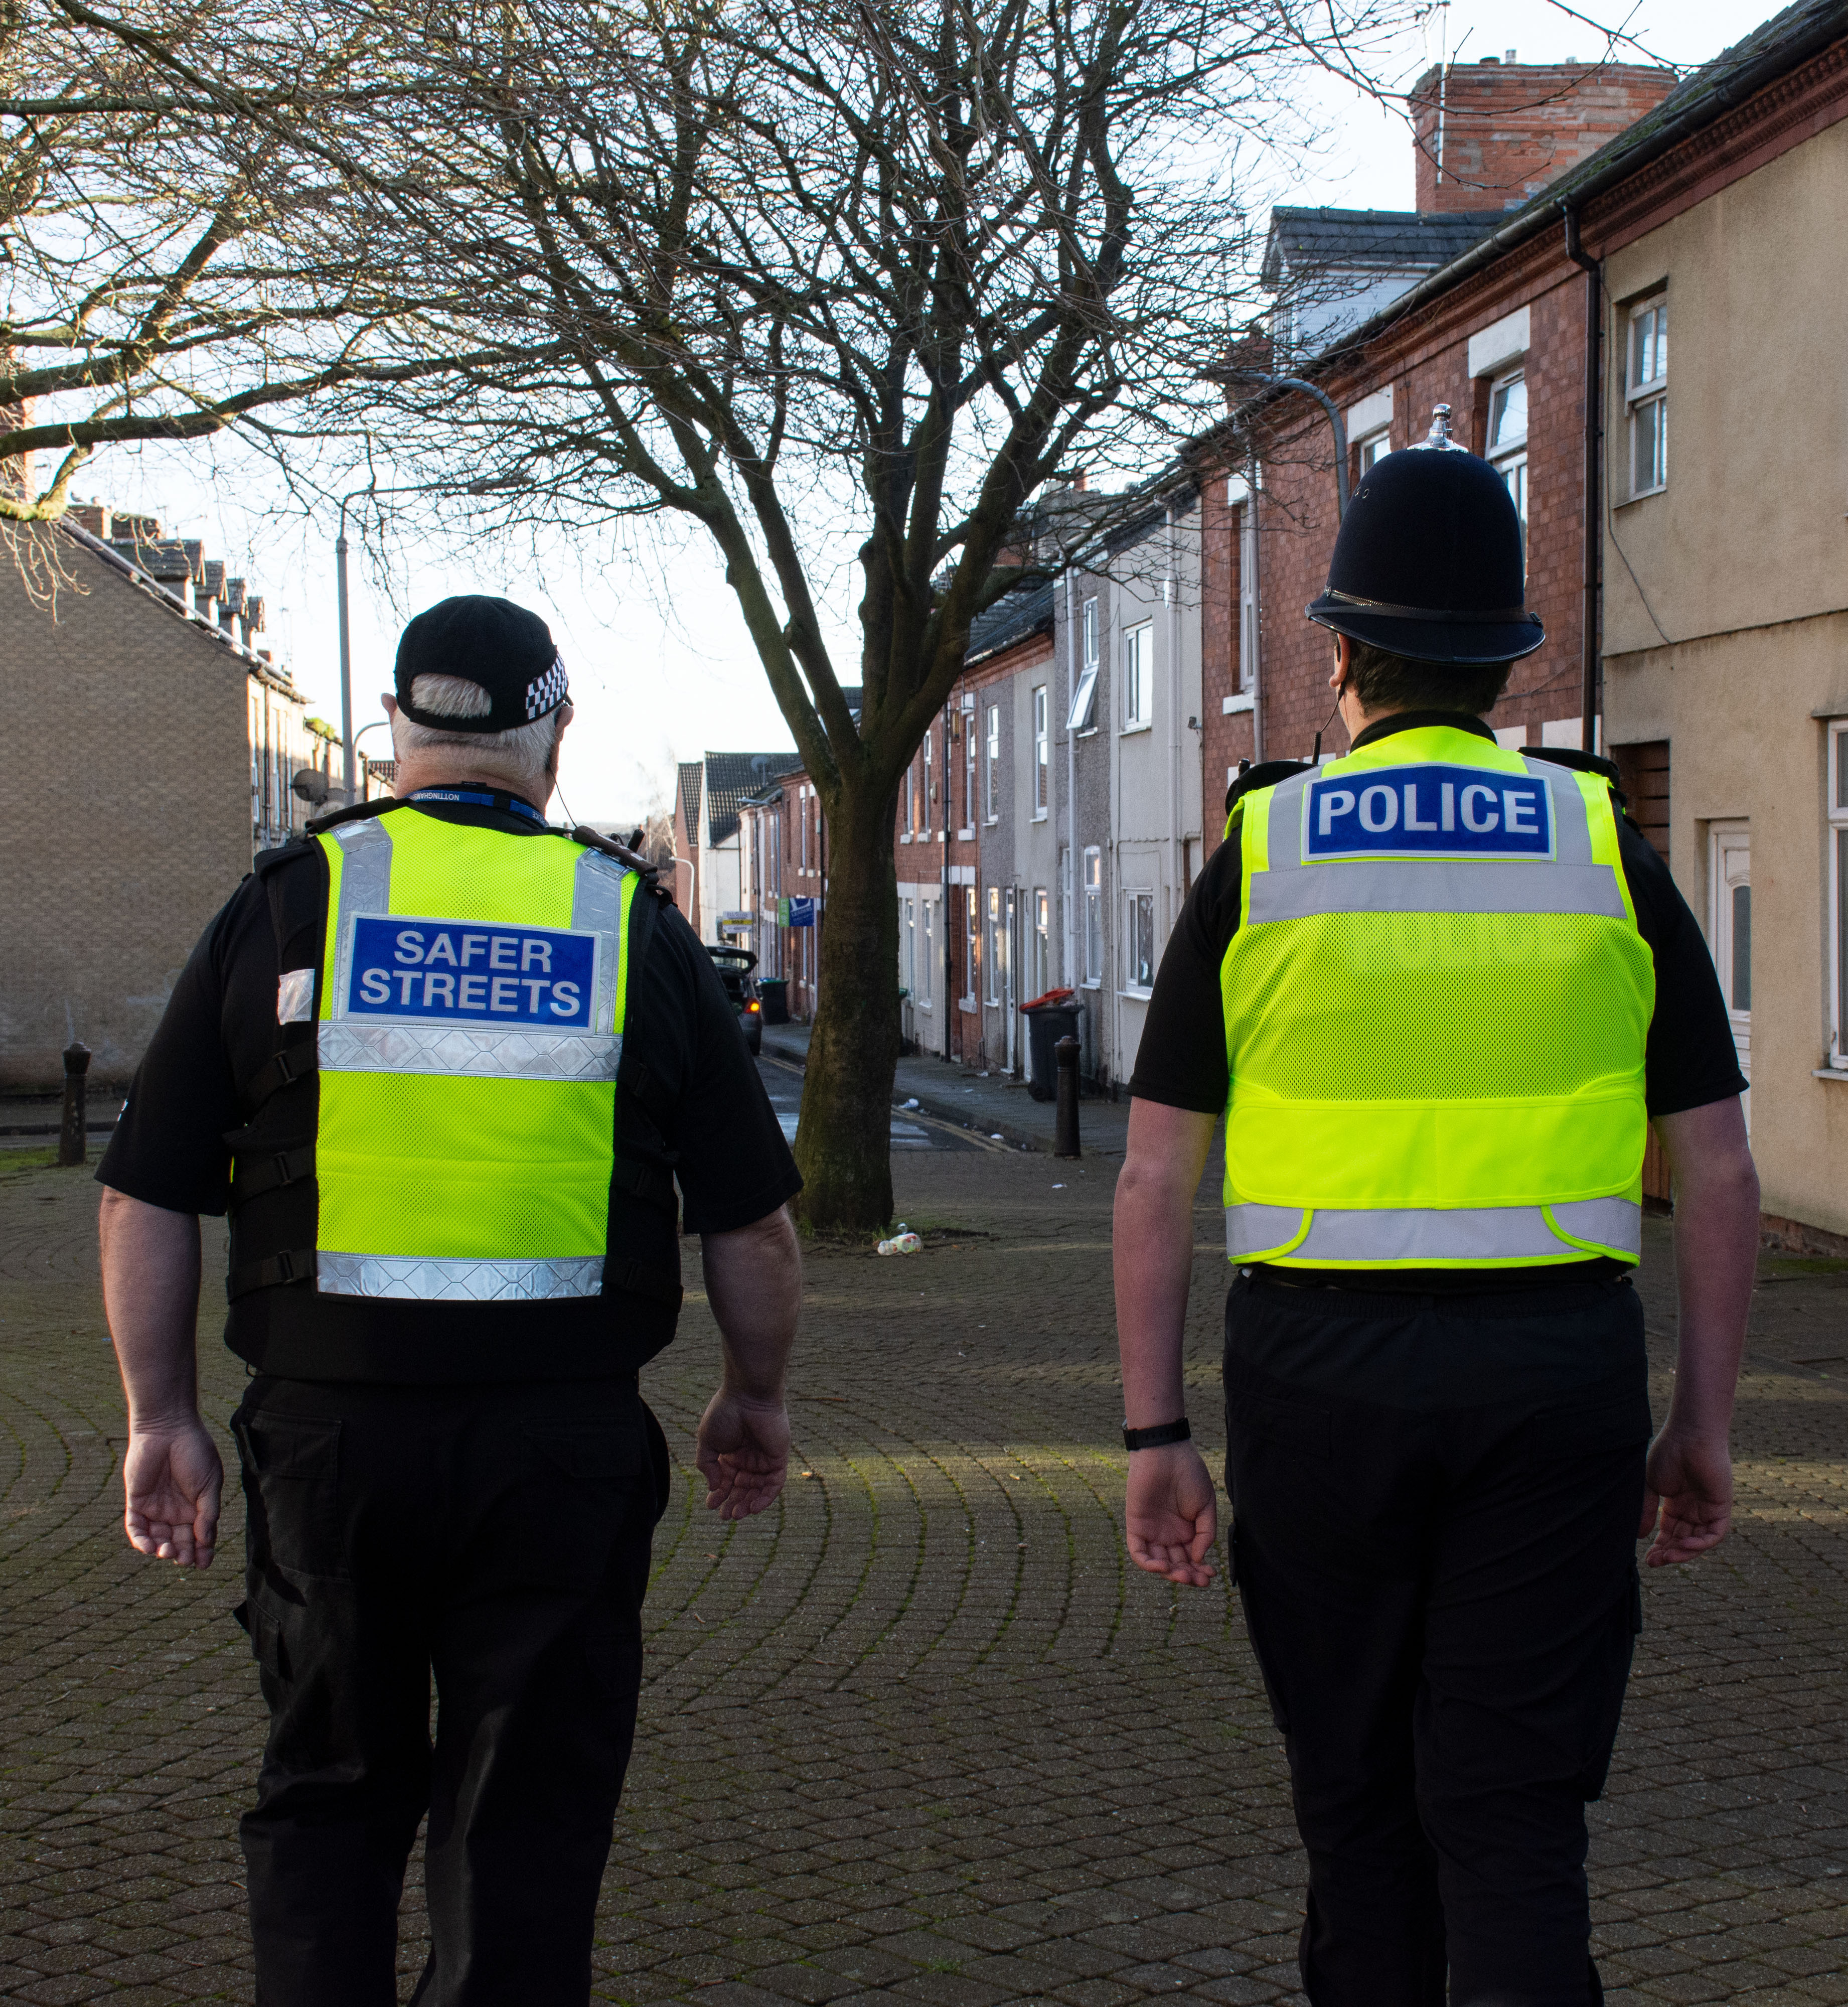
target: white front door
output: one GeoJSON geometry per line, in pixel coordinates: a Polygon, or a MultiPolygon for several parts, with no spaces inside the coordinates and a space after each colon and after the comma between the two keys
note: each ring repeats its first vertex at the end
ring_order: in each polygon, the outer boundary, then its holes
{"type": "Polygon", "coordinates": [[[1710,869],[1712,893],[1710,938],[1742,1072],[1751,1080],[1751,933],[1750,826],[1744,822],[1712,825],[1710,869]]]}

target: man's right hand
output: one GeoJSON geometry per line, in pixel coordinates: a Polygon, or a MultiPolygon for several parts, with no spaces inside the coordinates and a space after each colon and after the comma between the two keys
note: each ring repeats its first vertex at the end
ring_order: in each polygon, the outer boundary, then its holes
{"type": "Polygon", "coordinates": [[[1126,1503],[1127,1545],[1137,1567],[1183,1585],[1204,1587],[1213,1579],[1216,1571],[1206,1562],[1217,1531],[1216,1494],[1211,1475],[1194,1444],[1187,1441],[1130,1453],[1126,1503]]]}
{"type": "Polygon", "coordinates": [[[172,1423],[139,1427],[132,1425],[123,1465],[127,1538],[138,1552],[185,1567],[209,1568],[213,1556],[224,1474],[217,1446],[203,1424],[196,1417],[172,1423]]]}
{"type": "Polygon", "coordinates": [[[783,1400],[754,1399],[722,1386],[705,1410],[697,1433],[695,1463],[708,1484],[707,1505],[727,1521],[751,1516],[767,1508],[779,1496],[786,1480],[790,1442],[790,1425],[783,1400]]]}
{"type": "Polygon", "coordinates": [[[1654,1537],[1643,1558],[1651,1568],[1687,1562],[1721,1543],[1730,1529],[1733,1494],[1730,1456],[1725,1441],[1712,1441],[1680,1434],[1666,1427],[1651,1447],[1647,1460],[1644,1504],[1638,1538],[1654,1537]]]}

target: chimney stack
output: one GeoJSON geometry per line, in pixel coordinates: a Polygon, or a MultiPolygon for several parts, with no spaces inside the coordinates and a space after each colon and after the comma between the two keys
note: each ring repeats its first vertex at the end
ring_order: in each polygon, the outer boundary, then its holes
{"type": "Polygon", "coordinates": [[[1515,210],[1649,111],[1673,88],[1677,79],[1671,70],[1637,65],[1522,65],[1490,58],[1429,70],[1409,93],[1414,125],[1417,210],[1424,214],[1515,210]]]}

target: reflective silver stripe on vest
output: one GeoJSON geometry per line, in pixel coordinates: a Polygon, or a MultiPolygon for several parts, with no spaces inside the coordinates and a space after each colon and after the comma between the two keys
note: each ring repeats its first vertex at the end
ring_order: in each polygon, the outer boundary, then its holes
{"type": "MultiPolygon", "coordinates": [[[[337,828],[333,833],[342,853],[340,887],[335,932],[335,966],[325,991],[330,1011],[337,1014],[348,989],[354,919],[361,913],[389,914],[393,841],[382,818],[370,818],[337,828]]],[[[323,1019],[321,1036],[324,1043],[327,1020],[323,1019]]]]}
{"type": "Polygon", "coordinates": [[[1349,1263],[1377,1266],[1397,1262],[1476,1262],[1550,1259],[1572,1251],[1578,1241],[1641,1256],[1641,1205],[1622,1198],[1604,1197],[1543,1206],[1451,1208],[1316,1209],[1300,1241],[1304,1209],[1241,1202],[1226,1208],[1227,1254],[1234,1262],[1273,1257],[1303,1264],[1349,1263]]]}
{"type": "Polygon", "coordinates": [[[605,938],[598,956],[596,994],[589,1022],[600,1032],[613,1025],[615,1000],[622,952],[622,887],[626,869],[596,852],[587,848],[580,853],[574,868],[572,927],[579,931],[594,931],[605,938]]]}
{"type": "Polygon", "coordinates": [[[1550,862],[1368,859],[1252,873],[1248,919],[1253,922],[1310,918],[1331,913],[1567,915],[1589,913],[1621,919],[1627,917],[1621,889],[1612,868],[1596,864],[1568,865],[1550,862]]]}
{"type": "Polygon", "coordinates": [[[535,1260],[391,1257],[320,1250],[316,1261],[318,1293],[423,1301],[512,1302],[594,1296],[601,1294],[604,1257],[535,1260]]]}
{"type": "Polygon", "coordinates": [[[604,1081],[615,1079],[621,1058],[621,1036],[401,1022],[347,1021],[323,1021],[318,1033],[319,1063],[322,1072],[383,1072],[573,1081],[604,1081]]]}

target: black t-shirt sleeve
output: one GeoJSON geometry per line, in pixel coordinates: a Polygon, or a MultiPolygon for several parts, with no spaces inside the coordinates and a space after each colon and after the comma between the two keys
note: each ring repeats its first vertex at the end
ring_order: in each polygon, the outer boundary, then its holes
{"type": "Polygon", "coordinates": [[[730,1232],[748,1226],[771,1213],[800,1190],[802,1181],[726,993],[710,958],[678,909],[662,908],[650,958],[651,1021],[637,1028],[649,1040],[668,1040],[676,1049],[679,1076],[670,1142],[683,1201],[685,1230],[694,1233],[730,1232]]]}
{"type": "Polygon", "coordinates": [[[1656,975],[1656,997],[1645,1055],[1645,1096],[1652,1119],[1733,1098],[1746,1089],[1719,979],[1705,939],[1663,859],[1632,823],[1620,818],[1620,844],[1625,876],[1641,934],[1651,950],[1656,975]]]}
{"type": "Polygon", "coordinates": [[[182,970],[132,1083],[118,1124],[96,1173],[99,1182],[146,1203],[180,1212],[221,1215],[227,1212],[231,1152],[224,1137],[242,1121],[237,1092],[223,1038],[226,972],[234,961],[253,948],[264,964],[258,987],[267,986],[273,1010],[275,959],[267,912],[260,887],[255,878],[247,878],[207,928],[182,970]]]}
{"type": "Polygon", "coordinates": [[[1221,980],[1224,956],[1239,923],[1242,877],[1239,821],[1236,812],[1229,837],[1213,854],[1186,901],[1157,973],[1129,1089],[1133,1096],[1195,1112],[1218,1115],[1226,1107],[1229,1082],[1221,980]]]}

